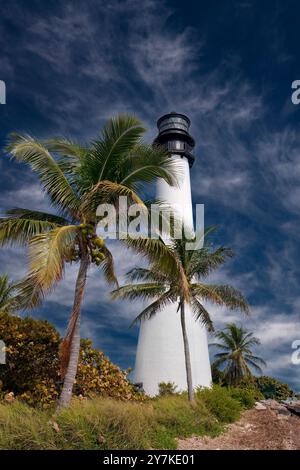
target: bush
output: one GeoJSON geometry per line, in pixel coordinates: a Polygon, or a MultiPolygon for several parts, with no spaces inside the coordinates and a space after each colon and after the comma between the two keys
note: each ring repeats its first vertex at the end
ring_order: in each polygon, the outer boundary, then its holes
{"type": "Polygon", "coordinates": [[[173,383],[171,382],[162,382],[160,383],[159,384],[159,396],[173,395],[177,393],[176,390],[177,386],[173,383]]]}
{"type": "Polygon", "coordinates": [[[128,371],[123,371],[109,360],[102,352],[92,347],[92,341],[88,340],[81,340],[81,347],[79,363],[75,386],[74,387],[74,394],[90,398],[98,395],[123,399],[128,400],[137,399],[141,399],[143,395],[135,390],[135,387],[127,379],[127,375],[128,371]]]}
{"type": "MultiPolygon", "coordinates": [[[[6,355],[7,361],[6,365],[0,367],[0,383],[2,387],[2,395],[8,392],[12,392],[21,399],[31,405],[37,405],[45,408],[51,406],[59,396],[62,383],[59,365],[59,352],[60,336],[53,326],[46,321],[36,320],[28,317],[22,318],[4,313],[0,313],[0,338],[6,343],[6,355]]],[[[127,379],[127,372],[122,371],[119,367],[110,362],[103,353],[92,347],[92,342],[88,340],[82,340],[78,370],[73,394],[85,397],[91,397],[96,395],[107,396],[128,400],[141,398],[141,394],[137,393],[132,385],[127,379]]]]}
{"type": "Polygon", "coordinates": [[[256,385],[259,391],[261,392],[265,399],[285,400],[293,395],[293,392],[288,385],[277,380],[271,377],[266,376],[256,377],[256,385]]]}
{"type": "Polygon", "coordinates": [[[239,401],[243,408],[248,409],[252,408],[255,404],[255,402],[264,398],[260,391],[255,387],[250,387],[250,386],[247,388],[243,388],[233,387],[229,389],[230,394],[232,398],[239,401]]]}
{"type": "Polygon", "coordinates": [[[213,384],[217,384],[222,385],[225,383],[225,376],[224,372],[219,369],[212,364],[211,369],[212,376],[212,380],[213,384]]]}
{"type": "Polygon", "coordinates": [[[17,316],[13,316],[6,313],[0,313],[0,337],[4,342],[6,346],[6,365],[0,366],[0,377],[3,393],[9,392],[13,391],[15,395],[21,396],[25,400],[32,404],[38,402],[43,406],[57,398],[58,394],[58,382],[60,379],[58,372],[59,368],[58,359],[58,350],[60,341],[59,334],[51,324],[46,321],[40,321],[27,317],[23,319],[17,316]]]}
{"type": "Polygon", "coordinates": [[[205,404],[209,411],[216,416],[218,420],[222,423],[229,423],[233,422],[239,418],[242,407],[239,400],[234,399],[231,395],[230,389],[228,389],[219,385],[215,385],[211,388],[198,389],[196,396],[197,401],[200,400],[204,401],[205,404]]]}
{"type": "Polygon", "coordinates": [[[251,377],[243,378],[239,383],[238,388],[243,389],[250,390],[256,400],[267,399],[283,400],[293,396],[293,391],[285,384],[271,377],[265,376],[257,377],[253,376],[251,377]]]}

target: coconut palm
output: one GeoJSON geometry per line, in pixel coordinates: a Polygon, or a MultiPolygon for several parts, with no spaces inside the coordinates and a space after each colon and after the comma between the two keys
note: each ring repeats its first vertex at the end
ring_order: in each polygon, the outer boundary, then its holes
{"type": "Polygon", "coordinates": [[[14,283],[10,282],[8,276],[6,275],[0,275],[0,311],[5,312],[7,312],[13,309],[15,300],[16,291],[16,287],[14,283]]]}
{"type": "Polygon", "coordinates": [[[252,348],[260,344],[258,338],[254,337],[252,333],[233,323],[231,323],[226,326],[224,330],[217,332],[215,335],[221,342],[210,344],[213,346],[221,350],[221,352],[215,354],[215,361],[212,366],[215,368],[224,367],[223,374],[224,380],[226,384],[231,385],[237,384],[243,377],[248,377],[252,376],[251,368],[258,372],[262,372],[261,365],[265,365],[265,361],[261,358],[256,356],[252,353],[252,348]]]}
{"type": "Polygon", "coordinates": [[[187,304],[191,307],[196,319],[204,324],[209,331],[213,331],[213,323],[209,313],[203,305],[203,301],[209,301],[218,305],[224,305],[231,309],[239,309],[247,313],[248,305],[241,293],[229,285],[217,285],[204,282],[210,273],[220,267],[233,252],[225,247],[220,247],[214,250],[208,244],[200,249],[186,250],[186,241],[184,237],[180,240],[172,240],[169,246],[174,258],[174,270],[165,270],[165,264],[158,259],[151,263],[149,269],[137,268],[130,271],[127,275],[131,283],[112,291],[113,298],[118,298],[134,300],[139,299],[147,300],[154,299],[152,303],[145,308],[135,320],[134,323],[143,319],[147,319],[161,310],[168,304],[177,303],[180,313],[185,359],[188,395],[190,401],[194,401],[194,395],[189,346],[186,328],[185,315],[185,308],[187,304]]]}
{"type": "MultiPolygon", "coordinates": [[[[151,182],[159,176],[172,186],[175,182],[175,168],[172,161],[164,150],[142,144],[141,137],[145,130],[137,118],[129,116],[120,116],[107,122],[100,137],[87,146],[64,139],[54,139],[42,142],[26,135],[12,134],[7,149],[15,161],[27,163],[37,175],[42,188],[48,196],[55,210],[55,214],[16,208],[9,210],[4,218],[0,219],[0,245],[17,243],[28,245],[29,255],[29,271],[25,280],[19,285],[20,291],[18,298],[20,307],[35,308],[63,277],[66,262],[78,263],[79,267],[75,288],[73,308],[69,319],[67,331],[61,346],[61,359],[64,382],[58,407],[67,406],[71,399],[77,368],[80,345],[80,317],[88,270],[92,262],[99,265],[109,283],[116,283],[112,256],[104,242],[96,233],[96,208],[101,203],[116,203],[118,195],[126,195],[130,201],[142,202],[137,192],[143,184],[151,182]]],[[[146,244],[149,249],[149,242],[132,241],[131,245],[139,247],[146,244]]]]}

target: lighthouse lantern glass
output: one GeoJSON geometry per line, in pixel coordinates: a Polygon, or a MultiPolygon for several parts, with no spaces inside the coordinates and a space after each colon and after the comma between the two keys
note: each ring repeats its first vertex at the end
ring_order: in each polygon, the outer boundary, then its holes
{"type": "Polygon", "coordinates": [[[180,129],[186,131],[188,131],[189,126],[188,122],[184,119],[180,117],[176,116],[177,117],[171,117],[167,118],[160,123],[159,127],[159,131],[162,132],[169,129],[180,129]]]}

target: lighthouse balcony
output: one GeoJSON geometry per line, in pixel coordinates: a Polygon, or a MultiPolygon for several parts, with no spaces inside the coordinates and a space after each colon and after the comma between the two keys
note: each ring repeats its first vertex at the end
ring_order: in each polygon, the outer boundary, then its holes
{"type": "Polygon", "coordinates": [[[195,158],[191,152],[192,152],[193,147],[191,146],[186,142],[178,140],[174,140],[172,141],[168,141],[161,144],[167,151],[174,154],[178,154],[182,156],[184,156],[188,159],[190,167],[193,165],[195,158]]]}

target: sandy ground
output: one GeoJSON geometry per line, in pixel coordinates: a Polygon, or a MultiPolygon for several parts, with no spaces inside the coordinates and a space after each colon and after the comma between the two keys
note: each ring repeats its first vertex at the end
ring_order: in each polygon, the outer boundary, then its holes
{"type": "Polygon", "coordinates": [[[260,411],[253,409],[244,412],[240,420],[237,422],[228,426],[225,432],[216,438],[204,437],[195,437],[179,440],[179,449],[188,450],[300,450],[300,418],[294,415],[290,416],[282,416],[278,415],[272,410],[268,409],[260,411]]]}

